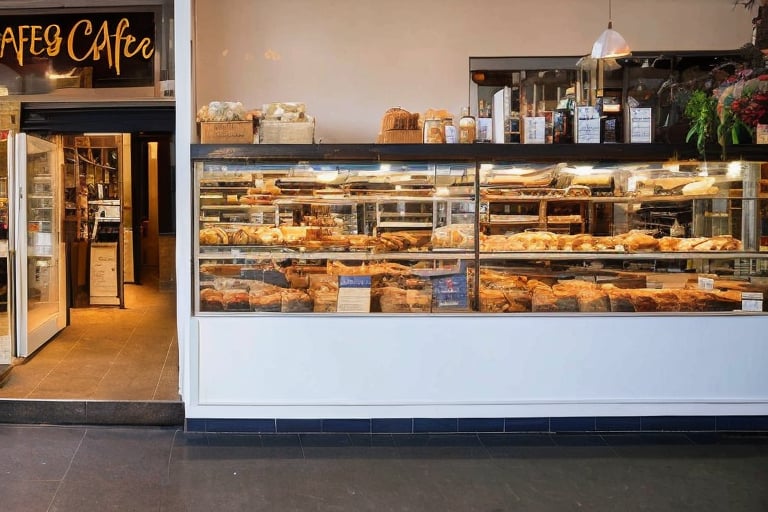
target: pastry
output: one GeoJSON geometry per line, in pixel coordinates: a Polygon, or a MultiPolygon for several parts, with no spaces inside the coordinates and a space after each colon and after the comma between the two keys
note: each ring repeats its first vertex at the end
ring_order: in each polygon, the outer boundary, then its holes
{"type": "Polygon", "coordinates": [[[616,237],[617,243],[623,246],[627,250],[633,252],[655,251],[658,248],[659,244],[657,239],[650,235],[638,230],[633,230],[627,233],[616,237]]]}
{"type": "Polygon", "coordinates": [[[435,248],[474,249],[474,225],[470,224],[452,224],[452,225],[440,227],[434,230],[431,238],[432,246],[435,248]]]}
{"type": "Polygon", "coordinates": [[[280,226],[279,231],[280,229],[283,239],[284,243],[291,244],[299,243],[306,239],[308,231],[306,227],[302,226],[280,226]]]}
{"type": "Polygon", "coordinates": [[[207,288],[200,291],[200,310],[208,312],[220,311],[224,311],[223,292],[211,288],[207,288]]]}
{"type": "Polygon", "coordinates": [[[491,313],[498,313],[507,312],[510,307],[505,294],[500,290],[481,288],[479,295],[480,312],[491,313]]]}
{"type": "Polygon", "coordinates": [[[211,228],[205,228],[200,230],[199,235],[200,245],[225,245],[229,244],[229,236],[223,229],[216,227],[211,228]]]}
{"type": "Polygon", "coordinates": [[[290,289],[284,289],[281,293],[282,303],[281,312],[311,312],[313,309],[313,305],[311,297],[305,291],[290,289]]]}

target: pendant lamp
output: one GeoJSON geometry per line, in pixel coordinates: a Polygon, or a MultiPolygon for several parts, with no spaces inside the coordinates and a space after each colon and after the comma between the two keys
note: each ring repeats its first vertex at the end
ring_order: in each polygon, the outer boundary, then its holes
{"type": "Polygon", "coordinates": [[[601,59],[623,57],[631,54],[630,47],[622,36],[612,28],[612,23],[611,0],[609,0],[609,18],[608,27],[598,38],[595,42],[592,49],[591,57],[595,59],[601,59]]]}

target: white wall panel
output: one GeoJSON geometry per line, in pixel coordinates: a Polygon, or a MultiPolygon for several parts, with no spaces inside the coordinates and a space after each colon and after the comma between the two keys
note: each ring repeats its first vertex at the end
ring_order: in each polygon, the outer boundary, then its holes
{"type": "MultiPolygon", "coordinates": [[[[464,0],[235,0],[199,0],[196,11],[197,107],[214,100],[237,100],[252,108],[272,101],[303,101],[318,119],[317,136],[327,143],[374,142],[384,110],[395,105],[420,113],[429,108],[446,108],[458,115],[468,101],[468,57],[583,55],[589,53],[593,42],[608,24],[608,3],[604,0],[553,0],[546,2],[472,2],[464,0]]],[[[613,0],[613,24],[635,50],[721,50],[738,48],[751,39],[751,14],[728,0],[613,0]]]]}

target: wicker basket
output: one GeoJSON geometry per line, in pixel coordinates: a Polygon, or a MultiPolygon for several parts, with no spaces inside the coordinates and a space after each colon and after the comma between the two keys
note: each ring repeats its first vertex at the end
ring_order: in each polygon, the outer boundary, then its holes
{"type": "Polygon", "coordinates": [[[269,120],[261,120],[259,128],[259,142],[265,144],[312,144],[314,141],[314,136],[315,124],[314,120],[306,122],[288,122],[269,120]]]}
{"type": "Polygon", "coordinates": [[[377,143],[384,144],[399,144],[422,143],[423,139],[422,130],[387,130],[378,135],[377,143]]]}

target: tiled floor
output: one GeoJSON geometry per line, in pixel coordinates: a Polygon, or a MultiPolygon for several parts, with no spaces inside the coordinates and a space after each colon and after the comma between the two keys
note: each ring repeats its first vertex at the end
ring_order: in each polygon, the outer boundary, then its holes
{"type": "Polygon", "coordinates": [[[71,309],[71,324],[40,350],[22,364],[16,365],[0,389],[0,399],[76,399],[99,400],[178,400],[178,351],[175,316],[175,296],[173,292],[159,291],[156,278],[150,275],[139,285],[126,284],[125,289],[125,309],[109,307],[71,309]]]}
{"type": "Polygon", "coordinates": [[[698,434],[538,435],[497,434],[491,435],[261,435],[187,434],[179,430],[154,428],[17,426],[0,425],[0,507],[4,512],[167,511],[371,511],[458,512],[629,511],[679,512],[692,511],[768,511],[768,437],[755,435],[698,434]]]}

